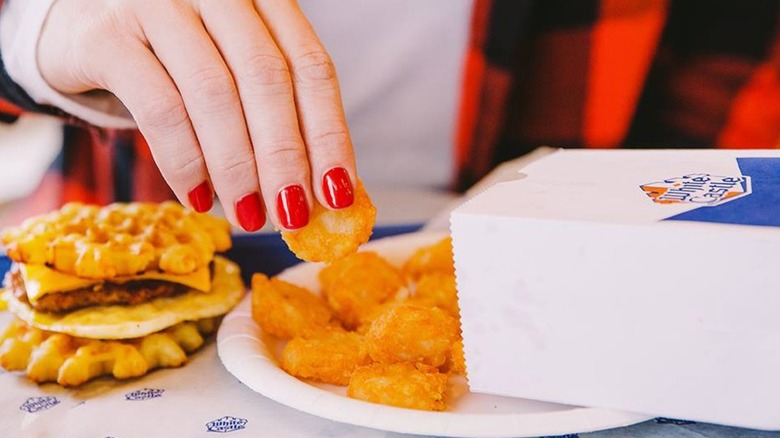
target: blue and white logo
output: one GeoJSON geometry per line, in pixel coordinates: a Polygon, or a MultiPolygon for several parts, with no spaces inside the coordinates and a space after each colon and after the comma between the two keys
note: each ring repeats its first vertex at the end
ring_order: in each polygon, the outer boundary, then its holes
{"type": "Polygon", "coordinates": [[[643,190],[657,203],[690,203],[689,206],[702,206],[665,219],[672,221],[688,221],[743,225],[780,227],[780,158],[749,157],[736,159],[740,176],[717,176],[701,174],[644,185],[643,190]]]}
{"type": "Polygon", "coordinates": [[[144,388],[125,394],[126,400],[133,401],[141,401],[154,398],[161,397],[164,391],[164,389],[144,388]]]}
{"type": "Polygon", "coordinates": [[[26,400],[20,407],[20,409],[29,413],[35,413],[49,409],[60,403],[60,401],[56,397],[50,396],[46,396],[42,397],[31,397],[26,400]]]}
{"type": "Polygon", "coordinates": [[[224,416],[224,417],[214,420],[206,424],[207,430],[209,432],[225,433],[230,432],[237,430],[244,429],[248,420],[242,418],[238,418],[230,416],[224,416]]]}
{"type": "Polygon", "coordinates": [[[641,189],[656,203],[663,204],[693,204],[709,206],[716,206],[751,194],[751,180],[749,176],[721,176],[704,173],[700,173],[671,178],[641,185],[641,189]]]}

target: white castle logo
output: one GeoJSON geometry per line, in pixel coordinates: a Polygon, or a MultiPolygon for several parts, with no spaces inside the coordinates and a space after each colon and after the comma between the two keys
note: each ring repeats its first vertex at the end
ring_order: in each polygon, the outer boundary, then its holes
{"type": "Polygon", "coordinates": [[[688,175],[663,180],[663,181],[644,184],[639,187],[655,202],[662,204],[672,204],[691,203],[706,206],[715,206],[751,194],[751,181],[749,176],[720,176],[701,173],[688,175]]]}

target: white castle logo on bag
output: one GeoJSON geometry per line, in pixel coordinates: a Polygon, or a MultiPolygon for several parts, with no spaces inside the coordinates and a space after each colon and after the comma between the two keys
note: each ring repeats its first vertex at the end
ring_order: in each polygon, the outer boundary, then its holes
{"type": "Polygon", "coordinates": [[[691,203],[706,206],[715,206],[751,194],[751,181],[749,176],[720,176],[701,173],[688,175],[663,180],[663,181],[644,184],[639,187],[655,202],[662,204],[674,204],[691,203]]]}

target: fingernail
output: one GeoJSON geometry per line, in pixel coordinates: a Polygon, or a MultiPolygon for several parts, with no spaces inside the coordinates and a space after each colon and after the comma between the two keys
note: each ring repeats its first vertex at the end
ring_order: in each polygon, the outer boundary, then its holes
{"type": "Polygon", "coordinates": [[[193,209],[197,212],[201,213],[209,211],[213,205],[213,194],[208,181],[204,181],[188,193],[188,198],[193,209]]]}
{"type": "Polygon", "coordinates": [[[258,192],[254,192],[246,195],[236,202],[235,206],[236,214],[239,223],[244,230],[251,232],[259,230],[264,224],[266,219],[260,196],[258,192]]]}
{"type": "Polygon", "coordinates": [[[347,171],[341,167],[337,167],[331,169],[324,174],[322,184],[323,192],[328,203],[332,208],[337,209],[345,208],[351,206],[354,200],[354,195],[352,186],[347,171]]]}
{"type": "Polygon", "coordinates": [[[280,222],[284,228],[293,230],[304,227],[309,222],[309,212],[304,190],[300,185],[291,185],[280,190],[277,196],[277,209],[280,222]]]}

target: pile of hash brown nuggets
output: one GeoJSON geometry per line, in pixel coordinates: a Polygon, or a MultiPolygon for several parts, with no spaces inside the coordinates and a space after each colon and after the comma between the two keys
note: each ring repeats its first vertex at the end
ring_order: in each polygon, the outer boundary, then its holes
{"type": "Polygon", "coordinates": [[[450,375],[465,375],[465,369],[456,292],[451,240],[446,237],[435,244],[418,249],[399,269],[376,253],[369,251],[357,252],[323,267],[319,274],[321,297],[300,286],[256,273],[252,279],[252,316],[266,333],[286,342],[280,358],[280,366],[288,373],[299,378],[347,387],[347,396],[371,402],[406,408],[440,411],[447,408],[450,375]]]}

